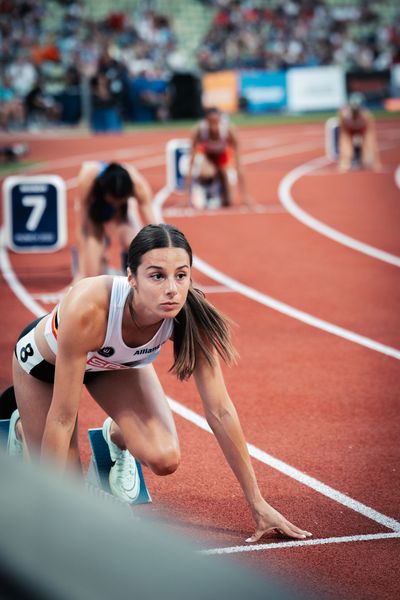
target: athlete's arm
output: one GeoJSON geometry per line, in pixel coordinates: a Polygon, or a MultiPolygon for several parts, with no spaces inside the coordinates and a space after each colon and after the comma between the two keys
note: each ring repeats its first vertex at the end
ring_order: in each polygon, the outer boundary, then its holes
{"type": "Polygon", "coordinates": [[[265,501],[261,494],[251,462],[244,436],[237,413],[227,391],[218,359],[215,355],[215,366],[211,367],[201,354],[196,360],[196,367],[194,373],[196,383],[202,402],[207,421],[214,433],[227,461],[239,482],[252,512],[256,525],[255,533],[248,541],[256,541],[266,534],[276,529],[290,537],[303,539],[311,534],[298,528],[287,520],[277,511],[265,501]]]}
{"type": "Polygon", "coordinates": [[[186,180],[186,186],[189,191],[192,185],[193,177],[193,172],[194,162],[197,150],[200,140],[200,130],[197,126],[193,133],[191,141],[192,143],[191,152],[186,180]]]}
{"type": "Polygon", "coordinates": [[[97,175],[98,175],[100,168],[98,162],[91,161],[83,164],[78,176],[77,193],[74,205],[75,227],[75,234],[76,242],[78,245],[82,237],[82,233],[88,220],[88,198],[92,187],[97,175]]]}
{"type": "Polygon", "coordinates": [[[375,170],[379,172],[382,168],[382,164],[381,162],[379,149],[377,140],[376,125],[374,117],[370,111],[365,110],[363,114],[367,124],[366,134],[366,148],[365,150],[370,156],[371,167],[375,170]]]}
{"type": "Polygon", "coordinates": [[[85,368],[87,357],[87,353],[100,347],[104,340],[107,317],[108,296],[107,277],[99,277],[83,280],[77,284],[63,300],[60,311],[60,321],[57,342],[57,355],[52,399],[45,426],[42,442],[42,454],[50,457],[62,465],[66,465],[72,435],[76,424],[85,368]]]}
{"type": "Polygon", "coordinates": [[[152,205],[153,197],[152,191],[148,182],[138,170],[133,167],[129,167],[128,170],[134,185],[134,197],[137,201],[139,212],[143,222],[143,225],[154,224],[158,222],[155,216],[152,205]]]}
{"type": "Polygon", "coordinates": [[[234,128],[230,125],[228,136],[228,142],[230,146],[233,150],[236,172],[237,172],[239,188],[242,200],[244,202],[247,204],[251,204],[251,200],[248,196],[246,184],[241,159],[239,144],[237,136],[234,128]]]}

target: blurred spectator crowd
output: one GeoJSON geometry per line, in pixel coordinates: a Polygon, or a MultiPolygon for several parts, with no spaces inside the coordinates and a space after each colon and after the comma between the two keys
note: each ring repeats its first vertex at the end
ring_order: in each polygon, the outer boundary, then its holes
{"type": "MultiPolygon", "coordinates": [[[[89,98],[88,104],[97,112],[114,110],[116,119],[134,120],[135,82],[139,103],[147,108],[155,119],[168,119],[168,95],[161,82],[168,78],[182,59],[172,24],[167,16],[149,8],[150,2],[136,4],[145,7],[129,12],[114,12],[100,19],[89,16],[88,0],[0,0],[0,129],[39,128],[45,123],[79,123],[85,106],[84,97],[89,98]]],[[[385,69],[400,61],[400,4],[397,8],[397,17],[386,21],[368,3],[334,4],[320,0],[289,0],[267,3],[262,0],[198,0],[216,9],[213,21],[197,52],[197,60],[201,71],[209,71],[234,68],[284,69],[298,65],[318,65],[339,64],[348,69],[385,69]]]]}
{"type": "Polygon", "coordinates": [[[400,61],[400,3],[387,2],[381,4],[381,10],[367,2],[339,3],[325,2],[321,0],[285,0],[279,3],[266,3],[261,0],[201,0],[206,4],[217,8],[214,20],[198,51],[198,62],[202,70],[209,71],[237,68],[256,68],[274,70],[286,69],[293,66],[310,66],[339,64],[347,70],[356,69],[372,69],[383,70],[400,61]],[[384,18],[390,8],[394,9],[397,18],[384,18]]]}
{"type": "MultiPolygon", "coordinates": [[[[87,2],[79,0],[0,0],[0,128],[36,128],[50,122],[74,123],[80,120],[82,81],[89,82],[89,92],[95,107],[116,106],[122,117],[130,117],[130,92],[129,83],[132,78],[144,76],[149,79],[164,77],[169,71],[169,59],[174,56],[176,45],[175,35],[167,17],[152,10],[144,10],[139,14],[112,13],[99,21],[87,16],[87,2]]],[[[156,104],[154,98],[149,97],[148,102],[156,104]]]]}

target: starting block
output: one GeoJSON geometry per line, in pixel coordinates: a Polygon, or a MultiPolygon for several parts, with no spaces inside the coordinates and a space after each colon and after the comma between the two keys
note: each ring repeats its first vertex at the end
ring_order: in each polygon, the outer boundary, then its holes
{"type": "Polygon", "coordinates": [[[1,419],[0,422],[0,449],[5,450],[7,446],[7,442],[9,430],[10,419],[1,419]]]}
{"type": "Polygon", "coordinates": [[[333,161],[337,161],[339,158],[339,142],[340,130],[339,119],[336,117],[331,117],[326,121],[325,126],[325,150],[327,158],[333,161]]]}
{"type": "Polygon", "coordinates": [[[10,386],[2,392],[0,396],[0,448],[5,449],[7,445],[8,434],[9,432],[10,418],[13,412],[17,407],[16,403],[14,390],[13,386],[10,386]]]}
{"type": "MultiPolygon", "coordinates": [[[[92,450],[92,454],[87,475],[87,481],[92,484],[97,486],[105,492],[112,494],[109,484],[108,478],[112,463],[109,452],[108,446],[103,437],[102,428],[88,429],[89,440],[92,450]]],[[[131,505],[148,503],[152,501],[146,485],[143,474],[141,465],[136,459],[136,464],[140,480],[140,490],[138,498],[131,505]]]]}
{"type": "Polygon", "coordinates": [[[192,146],[190,139],[173,139],[167,142],[166,149],[167,186],[172,191],[182,192],[185,187],[185,179],[188,173],[192,146]]]}

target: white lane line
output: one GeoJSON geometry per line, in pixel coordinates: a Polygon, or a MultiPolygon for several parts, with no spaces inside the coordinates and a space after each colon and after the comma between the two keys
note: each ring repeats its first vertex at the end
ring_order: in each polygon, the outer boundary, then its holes
{"type": "Polygon", "coordinates": [[[400,189],[400,165],[396,168],[395,173],[395,182],[398,188],[399,187],[400,189]]]}
{"type": "Polygon", "coordinates": [[[375,541],[400,538],[400,533],[395,532],[393,533],[366,534],[359,535],[334,537],[293,541],[279,542],[267,544],[251,544],[238,546],[200,550],[198,554],[209,555],[234,554],[238,553],[264,551],[312,546],[361,542],[371,541],[375,541]]]}
{"type": "Polygon", "coordinates": [[[293,307],[270,296],[256,290],[226,275],[213,267],[195,255],[193,262],[193,266],[201,272],[211,278],[223,285],[261,304],[305,323],[309,325],[357,344],[394,358],[400,361],[400,350],[383,344],[367,337],[319,318],[293,307]]]}
{"type": "MultiPolygon", "coordinates": [[[[400,522],[375,510],[343,493],[342,493],[282,461],[267,453],[253,445],[248,443],[247,445],[250,456],[310,488],[346,507],[396,532],[400,532],[400,522]]],[[[168,397],[168,400],[173,411],[177,414],[194,424],[201,429],[210,433],[211,430],[205,418],[199,415],[190,409],[168,397]]]]}
{"type": "Polygon", "coordinates": [[[251,214],[285,214],[288,212],[280,205],[269,205],[254,204],[249,207],[247,206],[235,206],[231,208],[217,209],[210,208],[204,209],[196,209],[189,206],[172,206],[165,209],[163,211],[164,216],[169,217],[187,218],[204,217],[209,217],[222,216],[226,217],[251,214]]]}
{"type": "Polygon", "coordinates": [[[194,286],[197,287],[206,294],[211,293],[231,293],[234,291],[233,290],[225,286],[217,286],[219,285],[211,286],[213,285],[204,286],[200,285],[198,286],[194,286]]]}
{"type": "Polygon", "coordinates": [[[1,227],[0,232],[0,267],[4,278],[8,285],[15,295],[22,303],[22,304],[36,316],[43,316],[46,312],[32,297],[18,279],[13,271],[5,245],[5,236],[4,227],[1,227]]]}
{"type": "Polygon", "coordinates": [[[63,297],[66,294],[68,287],[64,288],[64,289],[54,292],[43,293],[31,294],[31,297],[36,300],[40,300],[42,302],[46,304],[55,304],[59,302],[63,297]]]}
{"type": "MultiPolygon", "coordinates": [[[[193,258],[193,266],[203,274],[224,286],[228,287],[244,296],[281,313],[303,322],[311,326],[378,352],[394,358],[400,361],[400,350],[386,345],[352,331],[336,325],[295,308],[272,297],[256,290],[232,278],[213,267],[195,255],[193,258]]],[[[167,186],[159,191],[155,196],[153,205],[155,214],[159,222],[163,222],[162,207],[171,193],[167,186]]]]}
{"type": "Polygon", "coordinates": [[[262,162],[266,160],[285,156],[289,157],[295,154],[322,148],[322,142],[311,143],[313,142],[306,142],[308,143],[294,144],[289,144],[285,146],[281,146],[278,150],[277,148],[269,150],[261,150],[245,154],[242,159],[242,164],[253,164],[257,162],[262,162]]]}
{"type": "Polygon", "coordinates": [[[139,148],[128,147],[113,151],[111,153],[106,151],[106,150],[82,154],[67,158],[61,159],[56,159],[48,161],[45,160],[37,165],[28,166],[25,170],[31,172],[42,171],[52,169],[62,169],[74,166],[81,165],[84,161],[103,160],[106,154],[108,158],[111,156],[115,159],[143,157],[149,154],[152,154],[160,149],[160,145],[151,145],[147,146],[142,146],[139,148]]]}
{"type": "MultiPolygon", "coordinates": [[[[31,294],[31,296],[34,300],[38,300],[46,304],[55,304],[61,300],[68,290],[68,285],[66,287],[60,290],[53,292],[31,294]]],[[[233,293],[233,290],[225,286],[215,285],[203,285],[194,283],[195,286],[206,294],[233,293]]]]}
{"type": "Polygon", "coordinates": [[[306,163],[297,167],[288,173],[281,181],[278,189],[278,193],[280,200],[283,205],[292,216],[307,226],[321,234],[341,244],[374,258],[398,267],[400,267],[400,257],[396,256],[353,238],[329,226],[315,218],[298,206],[292,196],[291,189],[295,182],[305,175],[313,171],[325,166],[331,161],[324,157],[306,163]]]}

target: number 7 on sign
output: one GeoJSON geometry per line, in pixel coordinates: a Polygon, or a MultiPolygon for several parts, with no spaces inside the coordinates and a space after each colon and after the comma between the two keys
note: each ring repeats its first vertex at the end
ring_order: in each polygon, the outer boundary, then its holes
{"type": "Polygon", "coordinates": [[[27,195],[22,198],[22,202],[23,206],[33,208],[26,223],[26,229],[30,231],[35,231],[37,228],[46,208],[47,200],[44,195],[27,195]]]}

